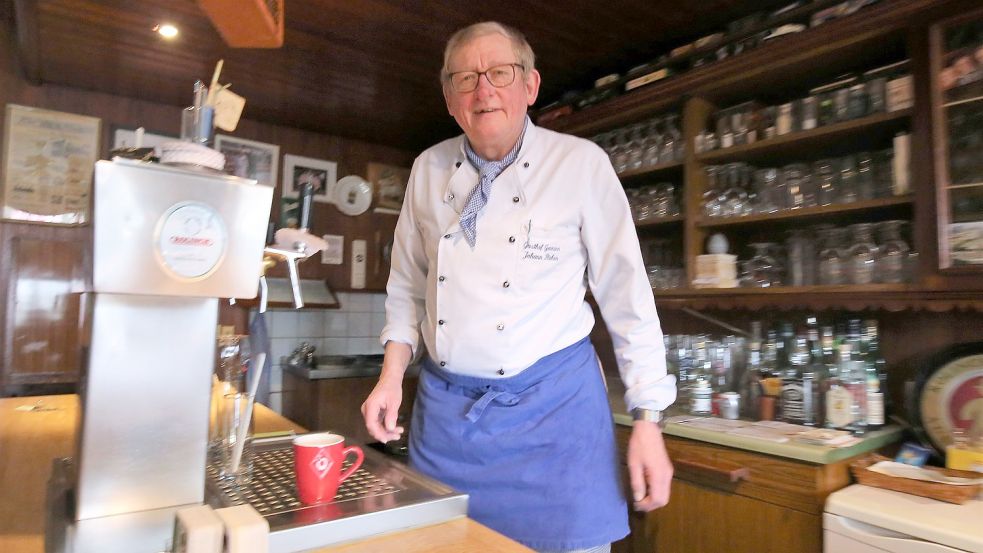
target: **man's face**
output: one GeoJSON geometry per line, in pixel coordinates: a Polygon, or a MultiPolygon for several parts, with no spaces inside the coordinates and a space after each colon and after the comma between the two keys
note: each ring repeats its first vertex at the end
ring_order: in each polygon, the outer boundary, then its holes
{"type": "MultiPolygon", "coordinates": [[[[524,71],[516,66],[516,76],[513,84],[500,88],[492,86],[485,75],[479,77],[477,89],[466,93],[455,92],[448,81],[444,83],[443,90],[449,113],[453,116],[479,154],[486,155],[504,156],[518,138],[524,123],[527,108],[535,102],[540,84],[540,77],[538,71],[524,71]]],[[[449,60],[448,68],[450,72],[467,71],[481,72],[498,65],[519,63],[507,37],[496,33],[478,37],[460,47],[449,60]]]]}

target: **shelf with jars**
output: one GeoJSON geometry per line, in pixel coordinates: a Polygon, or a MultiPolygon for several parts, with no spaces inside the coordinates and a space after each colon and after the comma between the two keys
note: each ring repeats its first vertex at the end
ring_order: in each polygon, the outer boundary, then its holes
{"type": "MultiPolygon", "coordinates": [[[[936,235],[925,231],[935,214],[929,143],[935,107],[954,102],[948,109],[979,105],[983,92],[966,89],[931,104],[925,91],[929,75],[927,25],[952,13],[964,13],[967,2],[953,0],[931,3],[902,0],[873,6],[866,21],[847,17],[636,90],[544,125],[588,137],[607,149],[626,189],[657,303],[664,307],[708,309],[857,309],[918,310],[983,309],[982,283],[948,281],[934,268],[936,235]],[[721,257],[731,257],[734,271],[709,284],[700,272],[711,236],[720,235],[729,246],[721,257]],[[673,146],[666,157],[662,140],[667,134],[673,146]],[[669,111],[682,109],[678,119],[669,111]]],[[[938,189],[960,207],[947,223],[983,221],[983,177],[954,181],[938,189]]],[[[964,155],[963,170],[973,163],[964,155]]],[[[983,227],[978,237],[983,249],[983,227]]]]}
{"type": "Polygon", "coordinates": [[[930,29],[930,70],[932,79],[933,129],[936,156],[935,171],[938,207],[939,265],[942,272],[977,272],[983,270],[983,10],[978,9],[940,22],[930,29]]]}

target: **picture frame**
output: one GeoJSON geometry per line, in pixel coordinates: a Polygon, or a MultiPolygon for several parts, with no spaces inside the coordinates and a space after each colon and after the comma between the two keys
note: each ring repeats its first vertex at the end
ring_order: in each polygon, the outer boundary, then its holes
{"type": "MultiPolygon", "coordinates": [[[[132,129],[123,127],[113,127],[113,140],[110,150],[115,150],[123,148],[131,148],[135,147],[136,141],[136,129],[132,129]]],[[[141,147],[146,148],[151,148],[156,147],[166,142],[177,140],[179,137],[144,131],[141,147]]]]}
{"type": "Polygon", "coordinates": [[[371,162],[367,164],[367,179],[372,185],[375,194],[374,203],[374,212],[378,213],[399,214],[401,209],[411,169],[388,164],[371,162]]]}
{"type": "Polygon", "coordinates": [[[245,178],[255,179],[258,183],[266,186],[275,187],[278,176],[280,149],[278,145],[260,142],[222,134],[216,134],[213,148],[224,154],[226,159],[225,173],[245,178]]]}
{"type": "Polygon", "coordinates": [[[307,180],[314,185],[313,201],[323,203],[331,203],[337,179],[337,163],[335,162],[288,154],[284,156],[281,197],[284,198],[295,199],[299,197],[300,186],[307,180]]]}
{"type": "Polygon", "coordinates": [[[2,168],[0,172],[0,190],[2,194],[2,211],[0,215],[4,220],[72,226],[84,225],[90,221],[94,166],[100,155],[101,120],[95,117],[12,104],[7,104],[4,129],[2,168]]]}

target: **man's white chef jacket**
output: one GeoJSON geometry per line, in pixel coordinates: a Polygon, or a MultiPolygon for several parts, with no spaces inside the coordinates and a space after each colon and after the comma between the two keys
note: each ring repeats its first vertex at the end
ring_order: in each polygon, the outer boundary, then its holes
{"type": "Polygon", "coordinates": [[[380,337],[383,344],[392,339],[418,348],[421,331],[430,357],[448,371],[487,378],[513,376],[540,358],[575,343],[589,334],[595,321],[585,297],[588,282],[611,335],[629,410],[638,407],[661,410],[673,402],[676,392],[674,375],[667,375],[663,336],[626,196],[605,152],[590,141],[536,127],[529,121],[517,159],[493,182],[489,201],[477,218],[477,243],[472,251],[458,222],[471,189],[478,183],[478,174],[464,154],[464,135],[434,145],[415,160],[396,229],[386,304],[387,323],[380,337]]]}

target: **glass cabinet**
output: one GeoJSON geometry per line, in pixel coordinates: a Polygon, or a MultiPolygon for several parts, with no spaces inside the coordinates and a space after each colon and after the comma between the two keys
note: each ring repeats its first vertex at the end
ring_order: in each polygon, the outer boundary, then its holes
{"type": "Polygon", "coordinates": [[[933,86],[935,172],[939,211],[939,257],[942,270],[970,268],[983,269],[983,9],[938,23],[933,27],[931,35],[933,86]]]}

